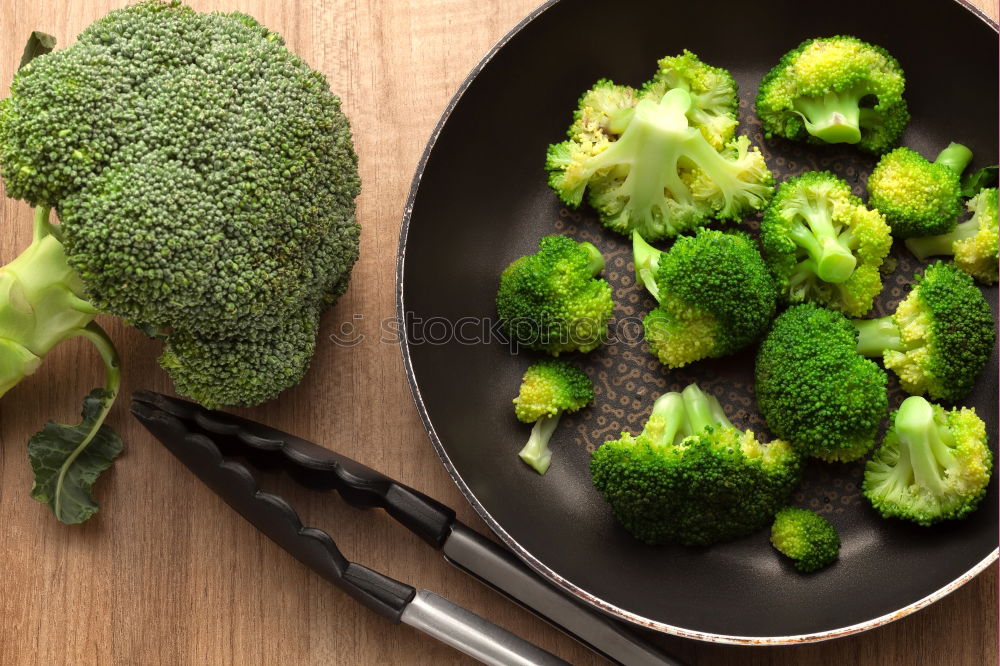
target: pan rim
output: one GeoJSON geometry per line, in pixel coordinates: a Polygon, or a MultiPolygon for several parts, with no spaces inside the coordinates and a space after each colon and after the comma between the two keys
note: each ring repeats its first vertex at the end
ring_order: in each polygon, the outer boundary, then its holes
{"type": "MultiPolygon", "coordinates": [[[[459,102],[473,82],[501,49],[530,23],[562,0],[547,0],[520,21],[495,43],[466,76],[450,100],[431,133],[418,162],[404,206],[397,248],[395,294],[397,320],[400,324],[400,346],[405,374],[415,406],[433,447],[454,483],[479,516],[501,540],[510,549],[537,573],[561,589],[614,617],[648,629],[680,637],[715,643],[741,645],[789,645],[819,642],[849,636],[882,626],[913,614],[950,594],[971,580],[1000,558],[1000,548],[996,548],[967,571],[933,592],[897,610],[854,624],[824,631],[798,635],[756,637],[725,634],[692,630],[647,618],[609,603],[568,581],[525,549],[495,520],[458,473],[429,416],[413,368],[406,322],[404,295],[405,251],[413,209],[427,163],[441,133],[459,102]]],[[[950,0],[974,15],[995,33],[1000,33],[997,22],[967,0],[950,0]]]]}

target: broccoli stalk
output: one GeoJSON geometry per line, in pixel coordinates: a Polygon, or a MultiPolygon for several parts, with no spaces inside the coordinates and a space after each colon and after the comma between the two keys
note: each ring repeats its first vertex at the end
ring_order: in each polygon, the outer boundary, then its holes
{"type": "Polygon", "coordinates": [[[654,247],[645,241],[638,231],[632,233],[633,245],[633,256],[637,282],[641,283],[659,303],[661,299],[656,278],[659,266],[659,261],[664,252],[654,247]]]}
{"type": "Polygon", "coordinates": [[[886,350],[901,352],[907,349],[893,315],[885,316],[885,317],[861,320],[851,320],[858,332],[857,350],[861,355],[871,358],[881,358],[886,350]]]}
{"type": "Polygon", "coordinates": [[[558,412],[553,416],[544,416],[538,419],[532,429],[528,441],[517,455],[527,464],[540,474],[545,474],[550,466],[552,454],[548,444],[558,425],[562,412],[558,412]]]}
{"type": "Polygon", "coordinates": [[[787,203],[798,215],[797,221],[789,229],[789,236],[808,253],[808,258],[799,263],[796,273],[813,273],[825,282],[842,283],[849,279],[858,263],[850,247],[855,238],[849,229],[839,233],[833,222],[833,211],[831,206],[802,197],[796,202],[787,203]]]}
{"type": "Polygon", "coordinates": [[[862,98],[869,94],[868,86],[857,85],[840,91],[829,91],[818,97],[799,97],[794,100],[793,109],[802,116],[808,134],[828,143],[840,143],[857,144],[861,139],[861,113],[860,102],[862,98]]]}
{"type": "Polygon", "coordinates": [[[31,495],[49,506],[58,520],[68,523],[82,522],[96,510],[96,505],[89,496],[89,483],[75,489],[69,477],[81,473],[75,466],[79,458],[100,433],[109,443],[106,464],[121,450],[120,439],[104,423],[118,393],[120,384],[119,360],[113,343],[93,319],[98,312],[84,297],[82,281],[67,263],[64,247],[49,220],[50,209],[44,205],[35,208],[33,242],[15,259],[0,269],[0,396],[37,370],[47,353],[61,342],[76,337],[85,338],[95,346],[106,368],[105,389],[97,389],[85,401],[84,421],[80,426],[72,427],[49,423],[29,441],[29,458],[35,471],[35,485],[31,495]]]}
{"type": "Polygon", "coordinates": [[[973,158],[973,154],[966,146],[952,141],[946,148],[941,151],[935,160],[935,164],[946,166],[960,176],[973,158]]]}

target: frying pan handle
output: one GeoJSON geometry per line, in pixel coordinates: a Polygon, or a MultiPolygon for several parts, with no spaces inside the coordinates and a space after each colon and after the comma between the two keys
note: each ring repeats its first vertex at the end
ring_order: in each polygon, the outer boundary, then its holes
{"type": "Polygon", "coordinates": [[[434,547],[440,548],[450,534],[456,515],[452,509],[417,491],[348,457],[289,434],[230,414],[206,409],[196,404],[150,392],[140,391],[134,394],[133,400],[151,405],[178,418],[194,430],[199,430],[216,444],[223,455],[244,457],[257,468],[285,470],[300,484],[315,490],[325,491],[336,490],[348,503],[357,508],[382,508],[391,516],[434,547]]]}

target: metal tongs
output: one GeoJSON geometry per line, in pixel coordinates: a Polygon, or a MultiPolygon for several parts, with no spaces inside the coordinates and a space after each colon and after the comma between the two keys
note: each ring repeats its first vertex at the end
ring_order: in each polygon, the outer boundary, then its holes
{"type": "Polygon", "coordinates": [[[294,509],[281,497],[260,490],[251,467],[235,458],[245,459],[261,470],[285,470],[298,484],[317,491],[336,490],[345,501],[356,508],[380,508],[445,555],[449,562],[513,599],[591,649],[625,665],[675,665],[679,664],[628,632],[615,621],[572,600],[542,580],[513,554],[456,520],[454,511],[429,497],[355,461],[313,443],[248,420],[152,392],[135,392],[130,411],[153,435],[211,489],[254,526],[304,564],[389,621],[406,623],[485,663],[503,665],[563,665],[565,661],[432,592],[417,589],[345,558],[327,532],[303,526],[294,509]]]}

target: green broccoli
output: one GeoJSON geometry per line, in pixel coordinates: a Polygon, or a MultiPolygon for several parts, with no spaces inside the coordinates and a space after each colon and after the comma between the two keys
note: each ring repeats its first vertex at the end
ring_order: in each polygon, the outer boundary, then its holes
{"type": "Polygon", "coordinates": [[[970,277],[952,265],[936,261],[921,274],[916,275],[916,283],[891,316],[853,321],[859,332],[857,347],[859,353],[872,358],[881,357],[886,368],[893,370],[898,376],[903,389],[913,395],[927,394],[934,399],[957,401],[969,394],[990,356],[995,342],[994,320],[989,305],[970,277]]]}
{"type": "Polygon", "coordinates": [[[557,426],[562,414],[566,412],[575,412],[594,401],[593,383],[582,370],[564,360],[548,359],[533,363],[524,374],[518,395],[513,401],[517,418],[524,423],[534,423],[529,439],[519,453],[519,457],[537,472],[544,475],[552,462],[549,441],[557,426]]]}
{"type": "Polygon", "coordinates": [[[750,430],[741,432],[730,423],[717,400],[692,383],[681,393],[667,393],[659,397],[640,436],[623,432],[620,439],[606,442],[592,454],[590,465],[593,482],[625,529],[639,540],[650,545],[668,544],[705,545],[742,537],[766,525],[777,510],[784,505],[800,478],[800,458],[787,443],[777,440],[762,445],[750,430]]]}
{"type": "Polygon", "coordinates": [[[910,520],[925,527],[943,520],[962,518],[976,509],[984,495],[991,476],[992,454],[987,443],[985,424],[972,408],[946,410],[918,396],[906,398],[892,416],[891,425],[880,448],[866,465],[862,489],[864,495],[882,516],[910,520]]]}
{"type": "Polygon", "coordinates": [[[883,156],[873,170],[868,180],[869,203],[885,215],[895,237],[904,238],[939,235],[953,230],[961,210],[961,190],[960,175],[971,160],[972,154],[966,147],[952,142],[939,155],[933,164],[916,152],[907,148],[899,148],[883,156]]]}
{"type": "Polygon", "coordinates": [[[577,207],[586,192],[603,225],[626,236],[636,231],[653,241],[669,237],[714,219],[739,221],[747,213],[762,208],[773,194],[773,179],[758,149],[752,148],[746,135],[726,140],[728,121],[735,109],[735,85],[730,97],[726,78],[713,68],[694,78],[688,73],[695,64],[692,56],[682,58],[684,69],[676,62],[662,67],[660,75],[639,91],[603,80],[582,97],[567,141],[549,146],[546,163],[550,185],[566,205],[577,207]],[[707,100],[713,101],[710,107],[698,107],[707,100]],[[694,119],[703,120],[707,125],[692,124],[694,119]]]}
{"type": "Polygon", "coordinates": [[[790,307],[775,319],[757,354],[755,376],[758,408],[771,431],[777,436],[788,441],[802,453],[828,461],[852,461],[865,455],[874,445],[878,427],[887,409],[887,376],[878,365],[856,353],[857,331],[842,314],[807,303],[790,307]]]}
{"type": "Polygon", "coordinates": [[[644,320],[645,338],[651,350],[664,365],[675,368],[701,359],[729,355],[756,341],[763,334],[775,311],[777,294],[774,282],[753,240],[743,232],[724,232],[699,228],[693,237],[679,237],[668,252],[659,251],[648,244],[637,232],[633,234],[633,252],[637,278],[659,302],[659,306],[650,312],[644,320]]]}
{"type": "Polygon", "coordinates": [[[823,517],[809,510],[789,507],[778,512],[773,523],[771,533],[771,543],[780,552],[793,560],[794,567],[804,572],[814,572],[827,566],[837,558],[841,543],[835,528],[823,517]]]}
{"type": "Polygon", "coordinates": [[[810,172],[783,182],[765,212],[761,226],[761,239],[767,263],[775,275],[784,296],[791,303],[810,301],[858,317],[868,312],[882,288],[880,268],[891,247],[892,239],[885,218],[877,211],[868,210],[846,182],[827,172],[810,172]]]}
{"type": "Polygon", "coordinates": [[[967,202],[967,209],[973,214],[970,219],[957,225],[954,230],[940,235],[910,238],[905,241],[906,246],[921,262],[932,256],[953,255],[957,267],[982,283],[993,284],[998,280],[998,189],[994,187],[983,189],[967,202]]]}
{"type": "Polygon", "coordinates": [[[778,64],[765,75],[761,82],[755,104],[767,138],[778,136],[794,140],[807,140],[814,143],[847,143],[876,154],[883,153],[896,143],[910,119],[903,95],[905,77],[898,61],[883,48],[849,36],[808,39],[781,58],[778,64]]]}
{"type": "MultiPolygon", "coordinates": [[[[8,194],[35,205],[35,236],[30,248],[2,269],[0,305],[0,394],[32,372],[55,343],[79,335],[96,343],[112,373],[118,373],[110,342],[91,320],[97,313],[117,316],[166,342],[161,362],[179,390],[207,406],[252,405],[265,401],[302,379],[314,350],[320,314],[344,292],[359,250],[354,201],[360,186],[349,124],[325,78],[285,48],[282,38],[244,14],[200,14],[175,2],[148,0],[114,11],[90,25],[71,47],[32,59],[14,76],[9,97],[0,102],[0,171],[8,194]],[[58,212],[59,224],[50,223],[50,209],[58,212]]],[[[67,451],[65,466],[71,466],[88,442],[67,451]]],[[[96,434],[107,410],[88,422],[96,434]]],[[[75,519],[53,505],[60,520],[75,519]]],[[[107,388],[107,407],[117,391],[107,388]]]]}
{"type": "Polygon", "coordinates": [[[562,352],[573,351],[589,352],[603,343],[613,308],[611,287],[605,280],[595,277],[604,269],[604,258],[592,243],[578,243],[565,236],[550,236],[540,239],[538,253],[516,259],[501,273],[496,301],[497,312],[504,332],[512,343],[557,356],[562,352]]]}

